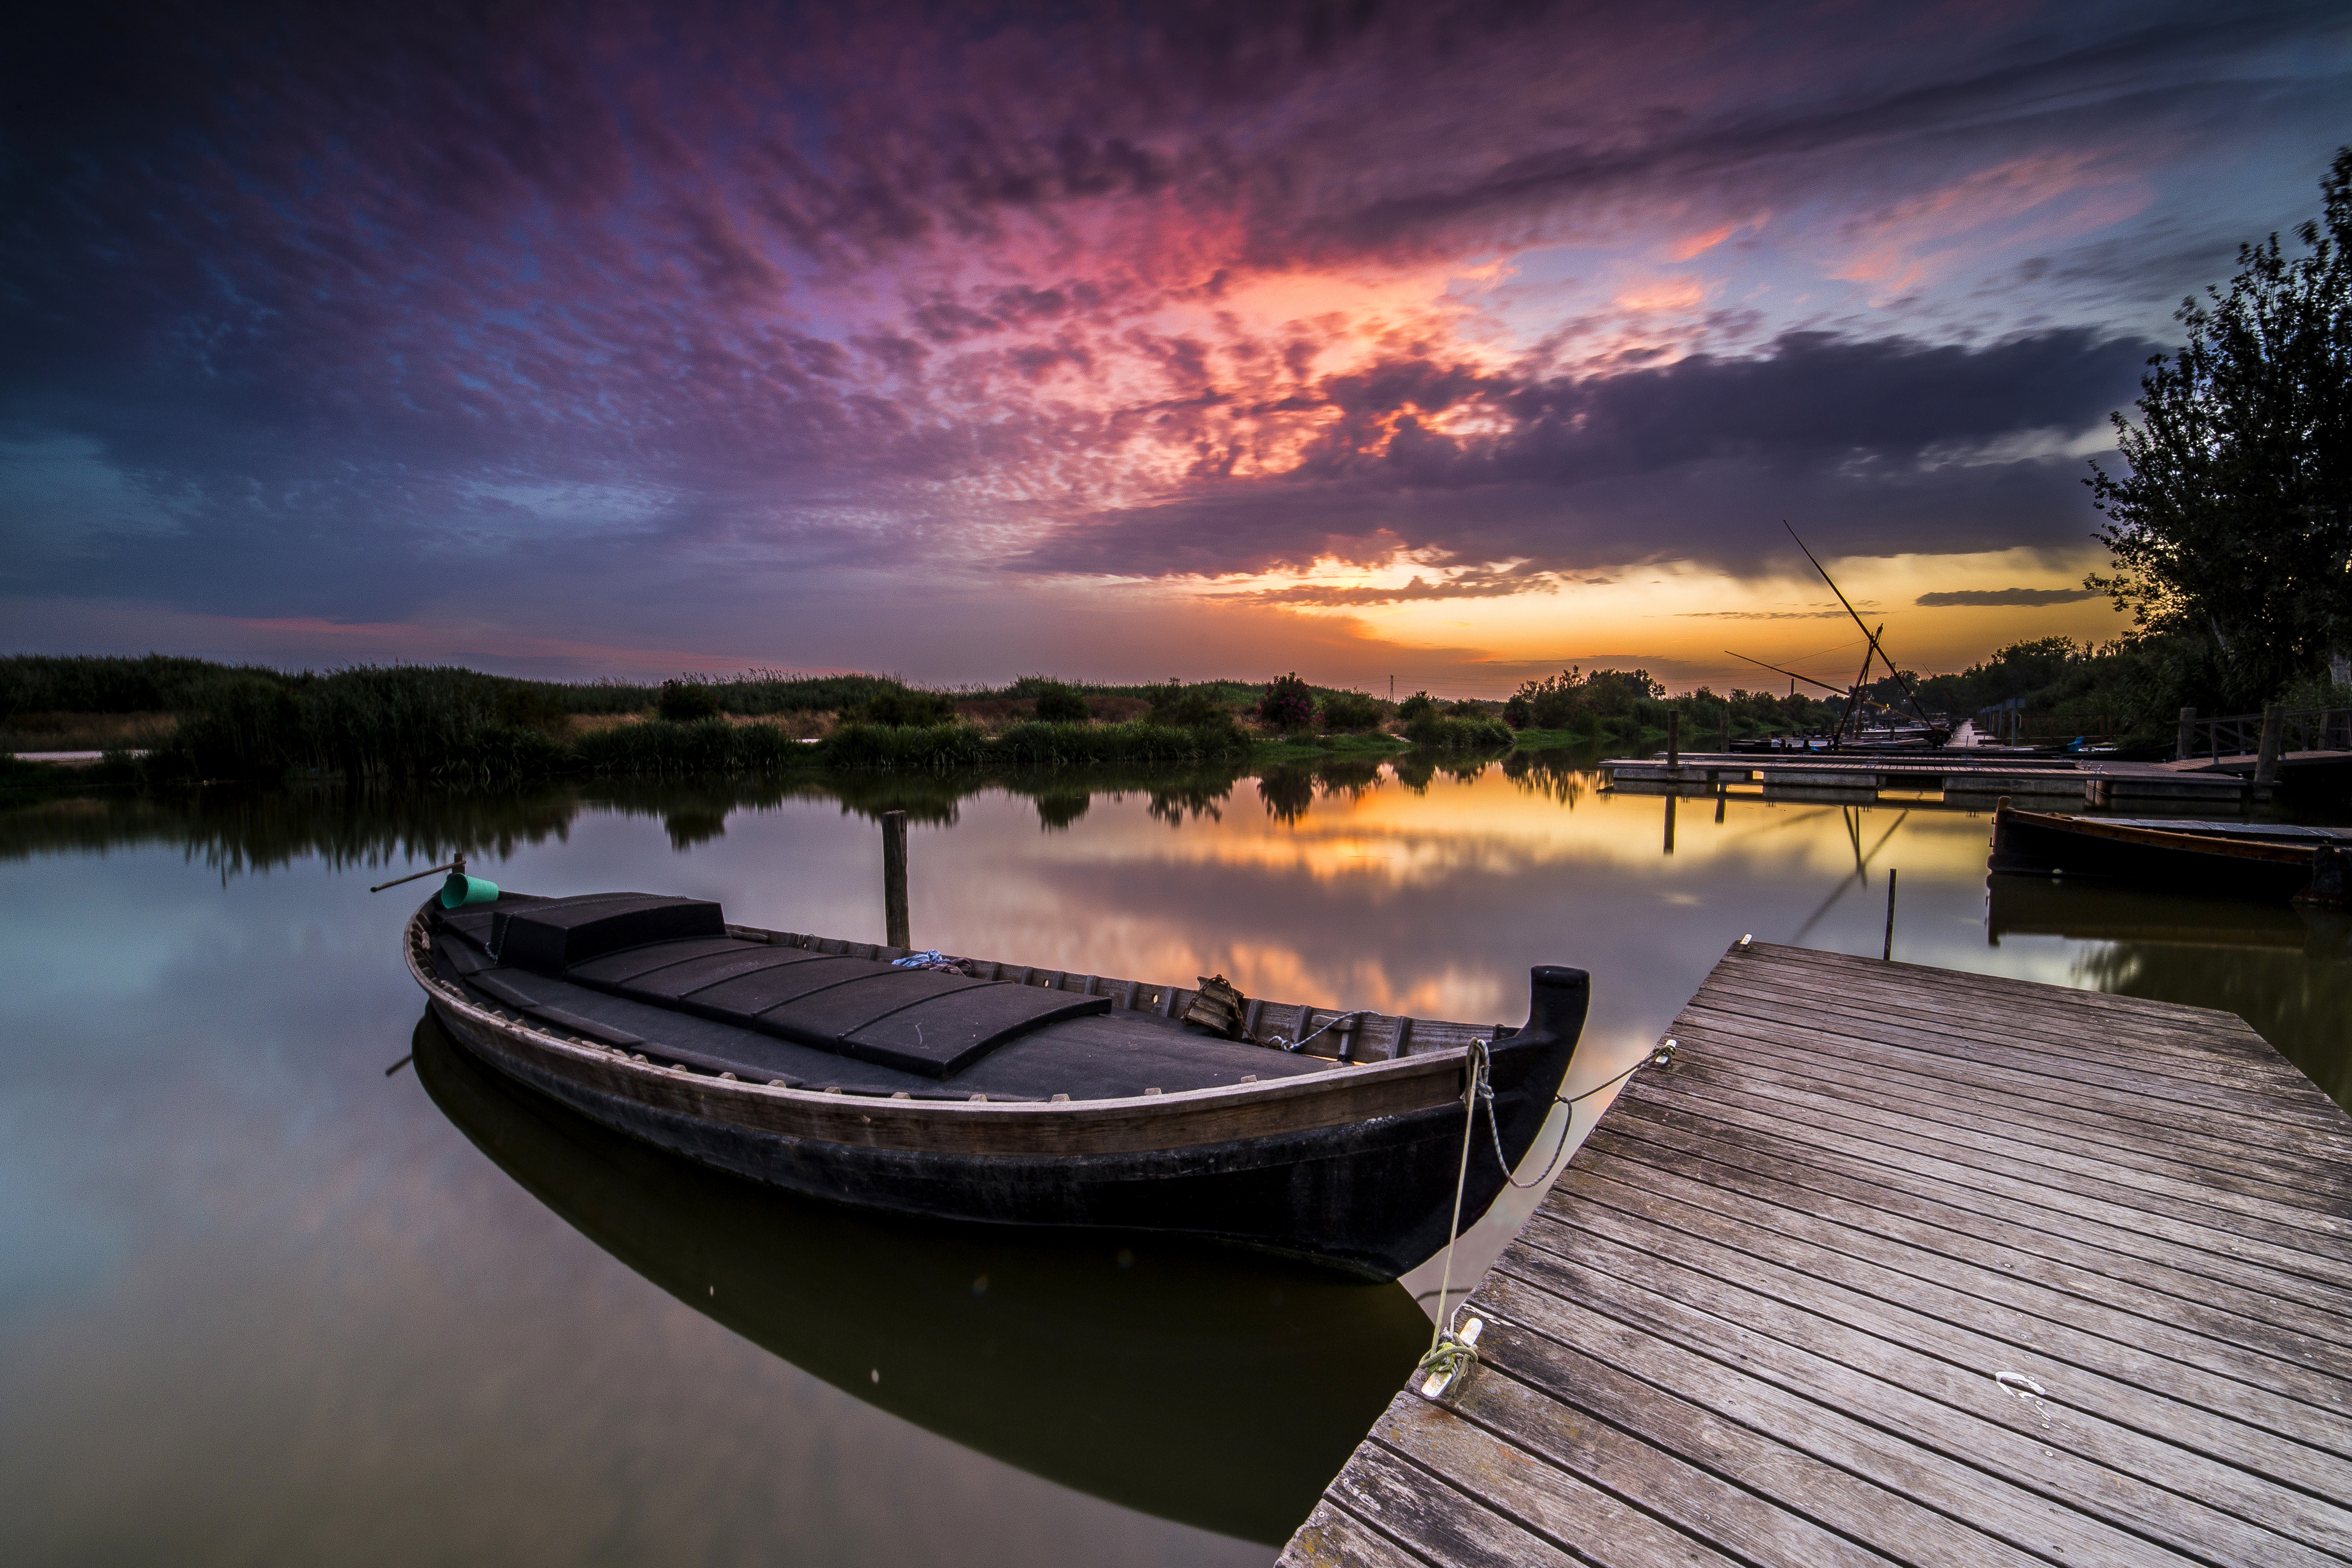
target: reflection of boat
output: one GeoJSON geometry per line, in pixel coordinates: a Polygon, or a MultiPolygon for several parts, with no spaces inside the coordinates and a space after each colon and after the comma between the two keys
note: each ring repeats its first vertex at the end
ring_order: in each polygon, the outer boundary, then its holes
{"type": "Polygon", "coordinates": [[[1996,946],[2004,937],[2040,935],[2079,941],[2201,948],[2303,950],[2314,957],[2336,957],[2346,949],[2347,917],[2340,911],[2273,900],[2216,898],[2084,879],[1999,873],[1989,877],[1988,933],[1996,946]]]}
{"type": "Polygon", "coordinates": [[[1996,809],[1989,868],[1993,871],[2108,879],[2157,885],[2176,890],[2340,905],[2346,897],[2344,848],[2352,847],[2352,834],[2284,825],[2105,818],[2015,809],[2004,799],[1996,809]]]}
{"type": "Polygon", "coordinates": [[[609,1125],[715,1166],[815,1196],[944,1219],[1192,1234],[1315,1259],[1386,1279],[1425,1259],[1445,1242],[1463,1163],[1465,1071],[1481,1059],[1491,1093],[1469,1161],[1462,1214],[1484,1212],[1549,1112],[1584,1023],[1590,986],[1582,970],[1536,969],[1528,1025],[1516,1030],[1249,1003],[1233,1040],[1181,1023],[1198,993],[961,960],[953,969],[899,966],[899,951],[726,924],[716,903],[632,893],[541,900],[505,893],[492,904],[446,910],[432,900],[410,921],[404,949],[410,967],[455,1037],[503,1071],[609,1125]]]}
{"type": "Polygon", "coordinates": [[[1277,1544],[1296,1527],[1426,1346],[1430,1322],[1399,1287],[1361,1285],[1324,1270],[1178,1240],[1121,1247],[1110,1240],[958,1226],[862,1213],[797,1198],[665,1154],[519,1088],[453,1046],[429,1013],[415,1030],[415,1069],[434,1101],[477,1146],[552,1210],[630,1268],[719,1323],[868,1404],[1024,1469],[1128,1506],[1244,1538],[1277,1544]]]}

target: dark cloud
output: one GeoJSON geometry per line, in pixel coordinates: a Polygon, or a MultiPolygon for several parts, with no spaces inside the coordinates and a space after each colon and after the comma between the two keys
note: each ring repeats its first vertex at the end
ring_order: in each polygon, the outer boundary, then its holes
{"type": "Polygon", "coordinates": [[[1999,458],[2003,438],[2084,430],[2127,400],[2147,342],[2115,324],[2207,264],[2218,219],[2033,242],[2042,262],[1968,321],[1761,314],[1762,287],[1725,301],[1688,340],[1615,342],[1602,371],[1560,368],[1596,321],[1521,319],[1522,362],[1380,307],[1331,325],[1312,285],[1429,258],[1467,264],[1565,239],[1629,244],[1643,257],[1721,224],[1812,226],[1832,249],[1983,169],[2055,159],[2050,189],[2130,184],[2164,146],[2294,135],[2336,111],[2340,68],[2274,79],[2264,62],[2336,25],[2330,6],[1921,6],[1895,26],[1715,5],[474,5],[423,0],[399,5],[50,5],[17,21],[0,57],[0,445],[89,451],[92,486],[137,489],[136,528],[111,503],[61,507],[4,578],[19,594],[134,595],[238,613],[399,614],[459,574],[512,587],[598,578],[625,590],[661,562],[779,568],[1008,563],[1024,574],[1160,576],[1425,559],[1418,590],[1276,589],[1268,603],[1376,603],[1505,594],[1650,555],[1751,563],[1784,511],[1831,550],[1989,548],[2073,539],[2088,531],[2066,461],[1999,458]],[[2029,334],[2016,291],[2062,286],[2103,300],[2029,334]],[[1297,283],[1297,321],[1248,319],[1234,302],[1269,279],[1297,283]]]}
{"type": "Polygon", "coordinates": [[[1696,355],[1669,365],[1606,375],[1524,382],[1421,363],[1392,363],[1322,384],[1318,403],[1333,416],[1296,467],[1278,477],[1200,482],[1186,496],[1069,524],[1016,562],[1024,570],[1128,575],[1242,574],[1307,566],[1321,556],[1375,561],[1402,549],[1474,567],[1523,560],[1539,573],[1670,556],[1741,565],[1786,550],[1777,519],[1795,516],[1818,545],[1843,552],[1947,552],[2054,542],[2090,531],[2077,489],[2053,474],[2073,459],[1999,459],[1998,441],[2044,432],[2073,438],[2128,401],[2150,344],[2066,330],[1977,347],[1790,333],[1752,359],[1696,355]],[[1471,406],[1476,435],[1448,436],[1435,419],[1471,406]]]}
{"type": "MultiPolygon", "coordinates": [[[[1428,601],[1508,596],[1531,592],[1556,592],[1564,583],[1559,573],[1522,568],[1500,571],[1471,571],[1433,584],[1419,574],[1399,587],[1359,586],[1306,584],[1289,587],[1247,591],[1222,596],[1228,602],[1328,607],[1365,606],[1428,601]]],[[[1587,577],[1585,583],[1605,580],[1587,577]]]]}
{"type": "Polygon", "coordinates": [[[1919,596],[1915,603],[1921,607],[1971,605],[1975,606],[1996,605],[2039,606],[2076,602],[2101,597],[2100,592],[2084,589],[2051,589],[2009,588],[1997,590],[1961,590],[1929,592],[1919,596]]]}

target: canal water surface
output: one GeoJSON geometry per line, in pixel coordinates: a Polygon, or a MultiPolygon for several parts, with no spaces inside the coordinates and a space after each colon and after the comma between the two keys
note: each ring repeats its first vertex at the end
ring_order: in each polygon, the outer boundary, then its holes
{"type": "MultiPolygon", "coordinates": [[[[1570,1089],[1608,1079],[1653,1043],[1725,948],[1741,935],[1877,955],[1895,872],[1895,957],[2239,1011],[2339,1101],[2351,1093],[2352,944],[2346,930],[2277,910],[1987,879],[1985,816],[1935,809],[1604,795],[1568,758],[990,785],[862,779],[851,788],[682,785],[376,798],[323,792],[173,801],[57,800],[0,811],[0,1515],[19,1563],[1266,1563],[1426,1345],[1433,1268],[1379,1288],[1214,1250],[1116,1238],[1057,1244],[894,1223],[783,1198],[653,1152],[530,1100],[457,1052],[426,1021],[395,942],[419,889],[371,897],[368,884],[465,848],[478,874],[532,893],[632,888],[718,898],[738,921],[879,939],[878,811],[911,811],[912,923],[919,944],[1074,971],[1180,982],[1222,972],[1250,994],[1483,1022],[1522,1020],[1530,964],[1572,963],[1594,973],[1594,1012],[1570,1089]]],[[[1529,1199],[1465,1238],[1465,1268],[1499,1248],[1529,1199]]]]}

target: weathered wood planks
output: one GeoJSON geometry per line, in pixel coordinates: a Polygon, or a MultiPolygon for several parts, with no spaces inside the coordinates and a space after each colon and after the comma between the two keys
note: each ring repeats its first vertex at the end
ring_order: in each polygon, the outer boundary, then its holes
{"type": "Polygon", "coordinates": [[[1728,953],[1675,1021],[1676,1061],[1635,1074],[1473,1299],[1483,1363],[1441,1405],[1402,1393],[1284,1552],[1284,1563],[2317,1563],[2352,1562],[2352,1121],[2233,1016],[2049,986],[1758,944],[1728,953]]]}

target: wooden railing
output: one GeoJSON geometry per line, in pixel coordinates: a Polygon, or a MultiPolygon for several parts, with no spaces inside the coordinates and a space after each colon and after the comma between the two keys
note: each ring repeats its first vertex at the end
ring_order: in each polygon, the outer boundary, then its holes
{"type": "MultiPolygon", "coordinates": [[[[2185,720],[2182,725],[2182,760],[2194,756],[2219,758],[2260,753],[2264,713],[2254,713],[2185,720]]],[[[2299,752],[2352,751],[2352,707],[2284,711],[2279,750],[2282,754],[2299,752]]]]}
{"type": "Polygon", "coordinates": [[[2073,740],[2078,737],[2098,742],[2113,741],[2126,726],[2121,717],[2105,714],[2020,713],[2013,710],[1977,717],[1978,735],[1989,741],[2028,744],[2073,740]]]}

